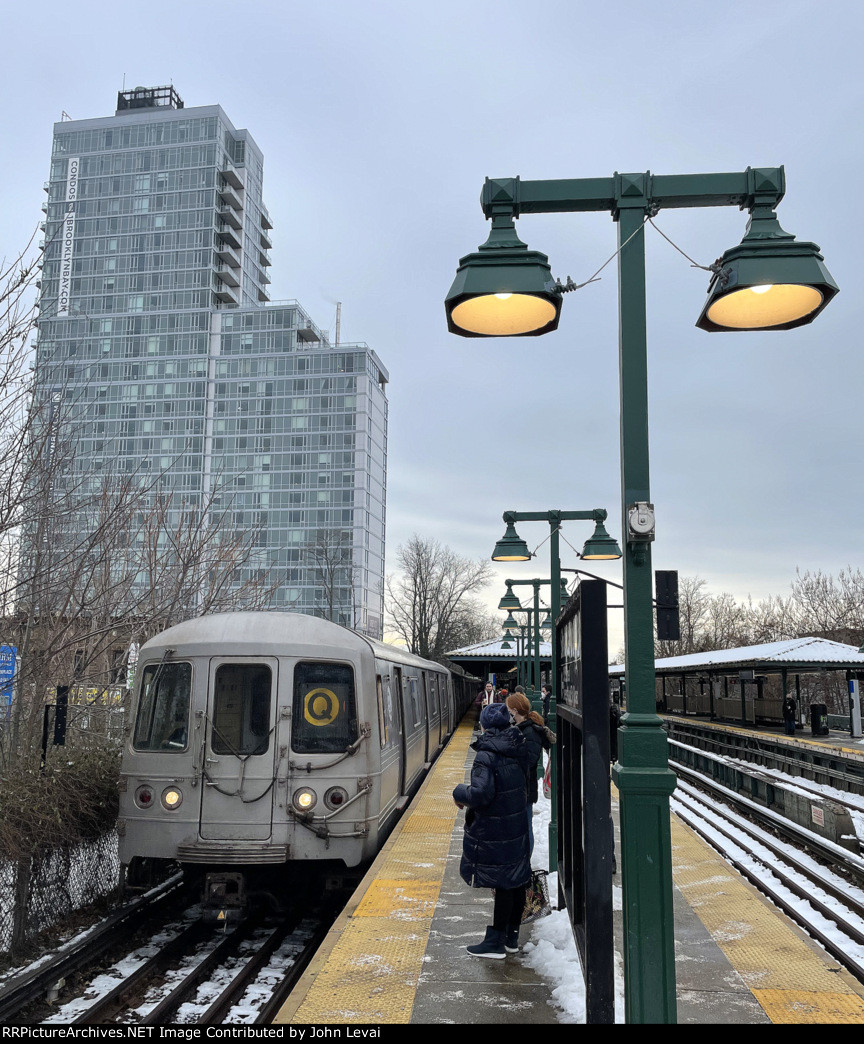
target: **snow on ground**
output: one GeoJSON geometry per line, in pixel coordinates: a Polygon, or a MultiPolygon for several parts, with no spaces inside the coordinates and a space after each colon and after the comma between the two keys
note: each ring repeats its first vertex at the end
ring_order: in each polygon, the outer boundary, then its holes
{"type": "MultiPolygon", "coordinates": [[[[586,1015],[584,979],[567,911],[554,909],[552,913],[531,924],[529,941],[523,945],[523,961],[552,985],[552,999],[560,1009],[559,1023],[584,1023],[586,1015]]],[[[542,796],[542,790],[535,808],[533,824],[535,843],[532,865],[536,870],[549,867],[549,838],[548,831],[551,814],[551,802],[542,796]]],[[[622,954],[615,952],[615,1023],[624,1023],[624,987],[622,954]]],[[[556,907],[558,888],[556,873],[550,873],[548,879],[551,904],[556,907]]],[[[622,910],[622,892],[615,878],[613,882],[613,909],[618,911],[622,910]]]]}

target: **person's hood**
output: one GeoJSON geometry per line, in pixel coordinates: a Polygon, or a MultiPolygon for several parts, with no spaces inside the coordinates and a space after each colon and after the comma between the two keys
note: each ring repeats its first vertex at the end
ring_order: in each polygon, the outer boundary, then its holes
{"type": "Polygon", "coordinates": [[[511,726],[502,730],[488,730],[481,734],[471,745],[477,751],[486,750],[507,757],[519,757],[525,744],[524,737],[517,728],[511,726]]]}

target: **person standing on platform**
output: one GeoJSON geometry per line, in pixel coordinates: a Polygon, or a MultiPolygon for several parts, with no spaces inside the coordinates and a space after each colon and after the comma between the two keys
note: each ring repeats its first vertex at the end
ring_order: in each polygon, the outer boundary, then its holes
{"type": "Polygon", "coordinates": [[[495,701],[495,691],[493,683],[489,680],[481,692],[480,697],[481,707],[486,706],[495,701]]]}
{"type": "Polygon", "coordinates": [[[787,695],[783,701],[782,710],[785,732],[788,735],[794,735],[795,731],[797,711],[796,701],[791,695],[787,695]]]}
{"type": "Polygon", "coordinates": [[[500,959],[518,951],[518,936],[531,874],[527,820],[525,815],[527,754],[522,732],[512,727],[510,712],[505,705],[493,704],[481,710],[480,723],[484,732],[470,744],[476,751],[469,784],[461,783],[453,790],[453,799],[459,808],[467,808],[459,873],[470,887],[494,889],[493,924],[487,927],[483,941],[467,947],[468,953],[476,957],[500,959]]]}
{"type": "Polygon", "coordinates": [[[552,694],[552,689],[550,683],[545,683],[541,686],[542,698],[542,714],[544,721],[548,723],[549,719],[552,694]]]}
{"type": "Polygon", "coordinates": [[[533,807],[539,798],[538,767],[544,750],[550,751],[556,739],[553,733],[545,726],[543,718],[531,708],[530,702],[525,694],[517,691],[506,699],[506,704],[514,719],[515,726],[522,734],[525,740],[528,756],[528,766],[526,772],[526,812],[529,835],[529,852],[533,854],[534,841],[533,828],[533,807]]]}

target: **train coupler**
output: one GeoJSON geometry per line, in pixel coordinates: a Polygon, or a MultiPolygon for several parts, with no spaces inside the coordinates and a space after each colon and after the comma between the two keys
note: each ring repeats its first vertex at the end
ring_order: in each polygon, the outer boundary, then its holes
{"type": "Polygon", "coordinates": [[[202,902],[204,922],[222,928],[242,920],[246,913],[247,899],[245,876],[241,873],[231,872],[229,873],[209,873],[205,876],[202,902]]]}

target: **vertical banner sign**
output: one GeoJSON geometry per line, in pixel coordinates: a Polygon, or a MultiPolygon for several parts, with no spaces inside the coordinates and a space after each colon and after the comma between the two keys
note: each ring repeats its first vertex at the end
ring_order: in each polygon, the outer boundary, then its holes
{"type": "Polygon", "coordinates": [[[560,656],[557,686],[556,722],[558,741],[554,749],[558,765],[558,859],[559,891],[563,894],[585,982],[586,1023],[591,1024],[614,1024],[614,942],[612,881],[614,852],[610,786],[610,695],[608,675],[606,585],[602,580],[581,581],[556,620],[560,656]]]}
{"type": "Polygon", "coordinates": [[[78,191],[80,158],[69,158],[67,174],[64,217],[61,232],[61,251],[60,284],[58,299],[57,317],[68,317],[71,293],[72,260],[74,241],[75,207],[78,191]]]}
{"type": "Polygon", "coordinates": [[[8,718],[13,698],[13,681],[16,663],[17,647],[5,645],[0,645],[0,715],[8,718]]]}

